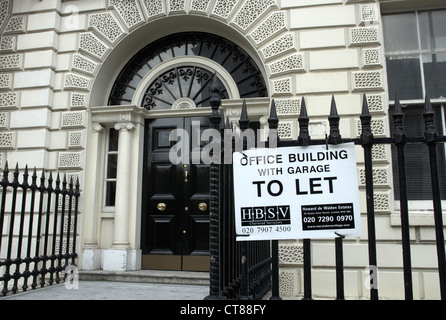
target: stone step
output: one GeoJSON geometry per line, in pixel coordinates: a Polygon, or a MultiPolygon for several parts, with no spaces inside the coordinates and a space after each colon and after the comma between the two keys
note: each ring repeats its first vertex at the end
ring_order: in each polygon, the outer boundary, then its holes
{"type": "Polygon", "coordinates": [[[79,280],[90,281],[105,281],[126,282],[149,283],[176,284],[205,285],[209,287],[209,273],[207,272],[174,271],[152,270],[122,271],[124,272],[116,271],[112,271],[96,270],[92,271],[84,270],[79,270],[79,280]]]}

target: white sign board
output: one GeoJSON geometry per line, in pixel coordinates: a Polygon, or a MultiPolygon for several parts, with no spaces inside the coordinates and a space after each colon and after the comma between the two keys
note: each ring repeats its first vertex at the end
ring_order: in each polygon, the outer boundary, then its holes
{"type": "Polygon", "coordinates": [[[238,241],[319,238],[331,238],[339,236],[361,236],[360,211],[355,151],[354,143],[346,143],[337,145],[324,145],[300,147],[289,147],[247,150],[233,153],[233,163],[236,231],[238,241]]]}

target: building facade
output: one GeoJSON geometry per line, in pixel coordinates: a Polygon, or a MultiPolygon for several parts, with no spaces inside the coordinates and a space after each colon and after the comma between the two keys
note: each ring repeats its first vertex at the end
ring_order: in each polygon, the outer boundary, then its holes
{"type": "MultiPolygon", "coordinates": [[[[297,138],[301,99],[305,96],[311,138],[324,138],[329,129],[328,118],[332,96],[336,99],[342,137],[359,138],[362,97],[366,92],[375,137],[391,136],[390,113],[397,92],[412,120],[419,118],[418,108],[428,90],[440,120],[440,131],[445,125],[443,104],[446,100],[446,30],[442,22],[446,18],[445,1],[282,0],[0,0],[0,163],[63,172],[80,179],[81,192],[78,237],[79,267],[84,270],[124,271],[156,268],[176,270],[206,270],[208,219],[207,167],[201,164],[174,166],[167,161],[166,152],[172,145],[168,135],[175,127],[193,132],[192,120],[206,128],[209,114],[209,87],[214,74],[218,78],[225,115],[236,125],[245,98],[250,119],[256,128],[266,128],[271,99],[275,100],[279,121],[278,131],[282,140],[297,138]]],[[[373,150],[378,262],[380,296],[397,299],[403,296],[403,283],[399,202],[393,182],[395,177],[391,147],[382,145],[373,150]]],[[[423,187],[425,176],[415,162],[411,178],[416,187],[410,191],[410,224],[415,299],[438,299],[439,291],[434,226],[430,191],[423,187]]],[[[344,240],[345,292],[346,298],[367,298],[369,293],[364,284],[368,269],[366,217],[363,213],[363,236],[344,240]]],[[[335,297],[334,242],[328,240],[312,241],[313,295],[323,297],[335,297]]],[[[280,294],[288,299],[302,296],[302,242],[280,241],[280,294]]],[[[364,160],[359,146],[357,156],[361,205],[365,214],[364,160]]],[[[413,149],[412,158],[419,158],[420,150],[413,149]]]]}

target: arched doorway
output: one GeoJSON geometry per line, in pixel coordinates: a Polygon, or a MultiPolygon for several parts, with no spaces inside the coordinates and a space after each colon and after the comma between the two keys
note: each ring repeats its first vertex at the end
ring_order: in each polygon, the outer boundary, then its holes
{"type": "Polygon", "coordinates": [[[204,142],[199,140],[202,131],[209,127],[207,116],[192,116],[191,111],[208,107],[211,95],[210,86],[216,76],[221,99],[267,97],[267,88],[261,72],[252,58],[241,48],[234,43],[220,36],[201,32],[188,32],[170,35],[155,41],[139,51],[124,67],[114,83],[109,98],[108,105],[123,105],[132,103],[151,111],[167,110],[163,115],[145,120],[143,175],[142,180],[141,231],[142,269],[189,270],[207,270],[209,266],[209,209],[209,168],[206,164],[189,161],[174,165],[169,159],[169,151],[179,140],[171,141],[170,136],[172,130],[183,129],[189,140],[188,147],[203,147],[204,142]]]}

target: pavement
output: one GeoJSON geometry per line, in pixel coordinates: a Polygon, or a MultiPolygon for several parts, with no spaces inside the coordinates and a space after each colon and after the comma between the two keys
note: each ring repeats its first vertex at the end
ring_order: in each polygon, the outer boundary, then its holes
{"type": "MultiPolygon", "coordinates": [[[[74,300],[203,300],[209,293],[209,273],[205,272],[201,272],[145,270],[117,272],[98,270],[90,271],[80,270],[75,281],[51,285],[46,285],[44,288],[38,287],[34,290],[30,288],[25,292],[18,292],[14,294],[10,292],[4,297],[0,296],[0,300],[63,300],[67,301],[74,300]]],[[[9,285],[12,286],[12,280],[9,285]]],[[[19,283],[19,289],[22,285],[19,283]]]]}
{"type": "Polygon", "coordinates": [[[203,285],[181,284],[151,283],[119,282],[109,281],[91,281],[79,280],[77,286],[73,285],[58,284],[14,294],[11,293],[6,296],[0,298],[0,300],[63,300],[67,301],[72,300],[203,300],[209,293],[209,286],[203,285]]]}

